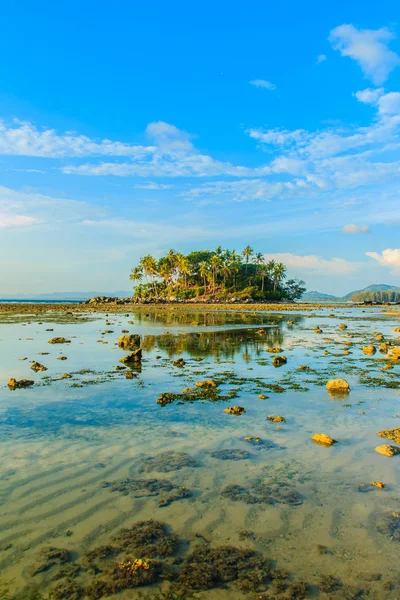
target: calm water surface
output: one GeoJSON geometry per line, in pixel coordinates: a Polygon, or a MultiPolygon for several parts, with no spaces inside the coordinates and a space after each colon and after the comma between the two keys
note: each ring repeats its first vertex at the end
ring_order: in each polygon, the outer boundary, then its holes
{"type": "MultiPolygon", "coordinates": [[[[268,577],[246,590],[236,581],[220,581],[203,592],[201,576],[193,597],[214,599],[237,598],[399,598],[399,534],[395,515],[400,511],[400,457],[386,458],[375,453],[375,447],[386,442],[375,432],[400,426],[399,365],[382,372],[386,355],[365,356],[361,349],[379,333],[395,343],[400,319],[384,316],[376,309],[327,309],[316,314],[208,313],[175,311],[146,314],[108,315],[4,317],[0,323],[0,532],[1,598],[28,598],[34,585],[44,598],[86,599],[88,586],[105,578],[109,569],[128,558],[125,553],[88,566],[85,552],[111,543],[122,527],[130,527],[138,521],[156,519],[181,538],[175,554],[183,558],[198,547],[232,546],[255,551],[289,574],[280,587],[268,577]],[[126,370],[116,369],[125,353],[115,344],[122,330],[140,334],[144,360],[132,379],[126,379],[126,370]],[[209,399],[196,399],[192,391],[163,406],[156,402],[161,393],[179,393],[206,379],[214,379],[219,385],[209,399]],[[331,377],[345,377],[352,388],[347,398],[330,397],[324,386],[331,377]],[[69,550],[68,561],[45,561],[42,549],[48,546],[69,550]],[[35,387],[11,392],[6,385],[9,377],[35,379],[35,387]],[[329,448],[320,447],[309,436],[321,432],[330,434],[339,443],[329,448]],[[274,369],[268,347],[281,347],[288,364],[274,369]],[[238,417],[224,413],[224,407],[242,405],[247,412],[238,417]],[[36,359],[49,370],[36,374],[28,367],[36,359]],[[65,336],[72,343],[51,345],[47,341],[54,336],[65,336]],[[282,415],[286,423],[269,423],[267,415],[282,415]],[[369,484],[375,479],[387,484],[383,491],[369,484]],[[306,591],[293,587],[293,582],[305,582],[306,591]],[[177,358],[184,358],[184,367],[172,365],[177,358]],[[348,325],[346,330],[337,329],[340,322],[348,325]],[[318,324],[324,333],[313,332],[318,324]]],[[[139,589],[144,596],[179,588],[179,584],[157,577],[157,582],[139,589]]],[[[140,598],[136,588],[96,597],[140,598]]],[[[191,597],[188,590],[175,597],[191,597]]],[[[129,553],[129,558],[147,558],[129,553]]]]}

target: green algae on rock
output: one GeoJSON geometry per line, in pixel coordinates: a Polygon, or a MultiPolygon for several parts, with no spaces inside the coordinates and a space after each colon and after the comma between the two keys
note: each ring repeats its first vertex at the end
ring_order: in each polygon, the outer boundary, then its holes
{"type": "Polygon", "coordinates": [[[31,369],[32,370],[36,372],[42,371],[46,371],[49,369],[42,364],[36,361],[34,361],[30,367],[31,369]]]}
{"type": "Polygon", "coordinates": [[[235,405],[235,406],[225,408],[224,411],[225,412],[228,414],[230,414],[238,416],[243,414],[246,412],[244,408],[244,407],[239,406],[235,405]]]}
{"type": "Polygon", "coordinates": [[[25,379],[17,380],[14,378],[10,378],[8,382],[8,386],[10,390],[13,390],[27,388],[33,386],[35,382],[32,380],[25,379]]]}
{"type": "Polygon", "coordinates": [[[58,344],[71,343],[71,340],[69,340],[63,337],[54,337],[47,342],[50,344],[58,344]]]}
{"type": "Polygon", "coordinates": [[[141,340],[140,335],[136,334],[131,334],[127,335],[123,335],[118,338],[118,347],[124,350],[134,350],[140,347],[140,344],[141,340]]]}
{"type": "Polygon", "coordinates": [[[287,363],[287,359],[286,356],[282,355],[278,356],[276,356],[272,358],[272,363],[274,367],[279,367],[287,363]]]}

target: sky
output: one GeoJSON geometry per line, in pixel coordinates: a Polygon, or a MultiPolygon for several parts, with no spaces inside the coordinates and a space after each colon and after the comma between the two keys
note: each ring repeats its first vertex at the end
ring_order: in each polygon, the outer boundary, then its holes
{"type": "Polygon", "coordinates": [[[160,258],[171,247],[183,253],[221,245],[240,252],[247,244],[270,258],[286,263],[289,276],[304,279],[308,289],[340,295],[373,283],[400,284],[400,13],[396,0],[362,0],[324,2],[287,0],[279,3],[256,0],[244,2],[204,0],[200,3],[180,0],[54,2],[37,0],[5,0],[1,3],[0,70],[0,296],[50,292],[130,289],[129,270],[148,252],[160,258]]]}

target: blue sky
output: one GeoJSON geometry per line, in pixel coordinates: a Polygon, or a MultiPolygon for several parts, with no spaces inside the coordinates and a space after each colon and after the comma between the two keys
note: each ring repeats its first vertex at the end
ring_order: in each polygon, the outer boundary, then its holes
{"type": "Polygon", "coordinates": [[[240,251],[248,243],[268,256],[286,262],[290,275],[303,278],[309,288],[339,294],[373,283],[400,283],[400,29],[398,4],[394,1],[284,2],[160,2],[21,2],[2,2],[0,50],[0,294],[129,289],[129,270],[148,251],[159,257],[171,247],[182,252],[221,245],[240,251]]]}

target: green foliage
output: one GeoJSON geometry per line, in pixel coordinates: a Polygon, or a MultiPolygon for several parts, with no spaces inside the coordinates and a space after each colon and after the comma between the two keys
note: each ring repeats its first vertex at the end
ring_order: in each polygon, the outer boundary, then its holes
{"type": "Polygon", "coordinates": [[[249,245],[239,254],[234,250],[223,249],[220,245],[214,251],[204,250],[192,251],[186,256],[172,249],[157,261],[149,254],[140,259],[140,263],[131,270],[130,278],[136,285],[133,296],[140,299],[164,298],[188,300],[196,298],[228,300],[236,298],[242,300],[250,299],[255,300],[296,300],[305,292],[304,281],[290,280],[285,283],[286,275],[286,268],[284,264],[273,261],[265,262],[265,257],[261,252],[255,253],[249,245]]]}

